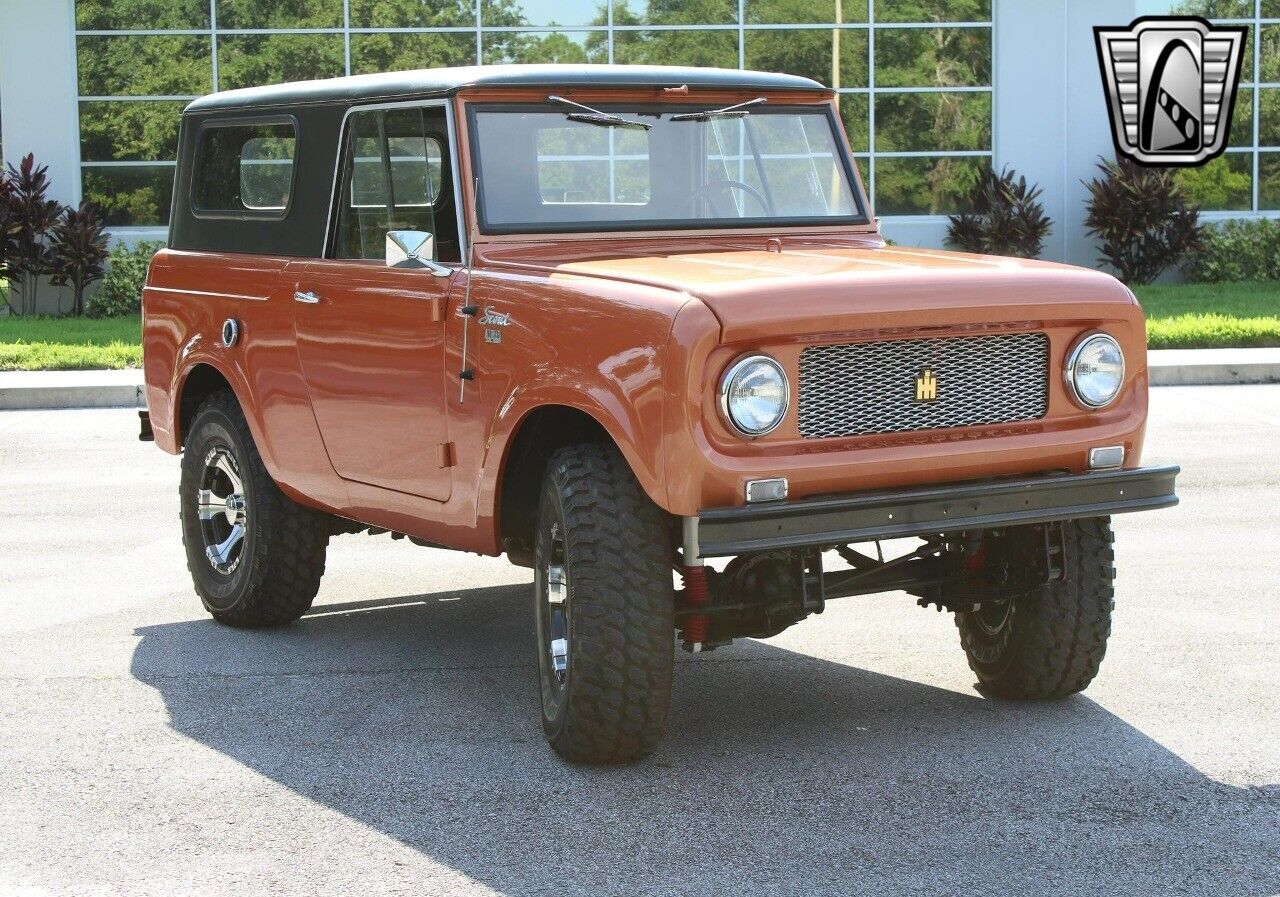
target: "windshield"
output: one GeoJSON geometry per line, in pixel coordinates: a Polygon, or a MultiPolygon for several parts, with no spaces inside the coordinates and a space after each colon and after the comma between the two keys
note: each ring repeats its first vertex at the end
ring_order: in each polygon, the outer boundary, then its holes
{"type": "Polygon", "coordinates": [[[609,106],[591,114],[563,106],[476,106],[471,110],[471,133],[481,193],[481,227],[488,232],[554,232],[866,223],[830,111],[825,107],[753,107],[748,114],[689,116],[703,107],[609,106]]]}

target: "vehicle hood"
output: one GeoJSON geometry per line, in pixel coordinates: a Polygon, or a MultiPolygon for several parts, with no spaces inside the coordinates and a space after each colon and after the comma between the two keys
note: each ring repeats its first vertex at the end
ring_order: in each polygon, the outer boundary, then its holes
{"type": "Polygon", "coordinates": [[[788,333],[811,333],[927,326],[950,327],[971,323],[1039,322],[1044,320],[1113,318],[1139,314],[1134,296],[1113,277],[1094,271],[1053,263],[882,245],[860,241],[806,242],[791,241],[769,248],[726,248],[638,246],[569,259],[552,259],[550,246],[523,254],[522,265],[542,267],[554,278],[600,278],[682,291],[703,301],[720,321],[725,341],[776,337],[788,333]],[[1117,305],[1130,308],[1118,316],[1117,305]]]}

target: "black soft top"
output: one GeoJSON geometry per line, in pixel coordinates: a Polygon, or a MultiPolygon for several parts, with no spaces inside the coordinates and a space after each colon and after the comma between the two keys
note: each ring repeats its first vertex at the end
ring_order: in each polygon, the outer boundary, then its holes
{"type": "Polygon", "coordinates": [[[276,108],[315,104],[345,104],[374,101],[391,101],[448,96],[468,87],[544,87],[550,89],[576,87],[679,87],[759,91],[831,91],[814,80],[791,75],[726,69],[668,66],[616,65],[547,65],[500,65],[429,69],[361,75],[231,90],[211,94],[191,102],[185,111],[195,113],[241,109],[276,108]]]}

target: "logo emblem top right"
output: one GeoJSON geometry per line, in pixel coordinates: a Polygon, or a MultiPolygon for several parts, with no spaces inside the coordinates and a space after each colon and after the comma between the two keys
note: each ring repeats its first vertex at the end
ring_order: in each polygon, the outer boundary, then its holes
{"type": "Polygon", "coordinates": [[[1200,166],[1222,154],[1226,147],[1248,33],[1248,26],[1215,26],[1197,17],[1143,17],[1126,29],[1095,27],[1098,55],[1108,99],[1113,136],[1118,152],[1143,165],[1170,167],[1200,166]]]}

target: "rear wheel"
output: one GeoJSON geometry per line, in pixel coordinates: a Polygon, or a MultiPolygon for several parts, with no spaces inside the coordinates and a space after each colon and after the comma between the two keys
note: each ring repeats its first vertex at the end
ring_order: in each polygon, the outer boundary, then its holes
{"type": "Polygon", "coordinates": [[[196,413],[184,446],[179,494],[184,547],[194,586],[207,611],[220,622],[241,627],[266,627],[292,622],[307,611],[316,595],[324,569],[329,527],[324,514],[297,504],[282,493],[263,465],[240,407],[232,395],[222,391],[208,398],[196,413]]]}
{"type": "Polygon", "coordinates": [[[569,761],[589,763],[623,763],[650,754],[663,735],[670,700],[674,647],[672,551],[663,514],[645,495],[621,455],[610,445],[588,444],[563,448],[552,455],[542,490],[535,539],[535,622],[543,727],[551,746],[569,761]]]}
{"type": "MultiPolygon", "coordinates": [[[[955,614],[963,648],[982,686],[994,696],[1016,699],[1058,699],[1085,689],[1096,676],[1105,653],[1113,606],[1113,538],[1108,517],[1063,522],[1063,578],[1011,597],[976,595],[978,610],[955,614]]],[[[987,536],[981,544],[987,566],[1005,566],[1016,572],[1019,566],[1033,562],[1034,552],[1044,551],[1044,534],[1041,526],[1015,527],[997,537],[987,536]]]]}

